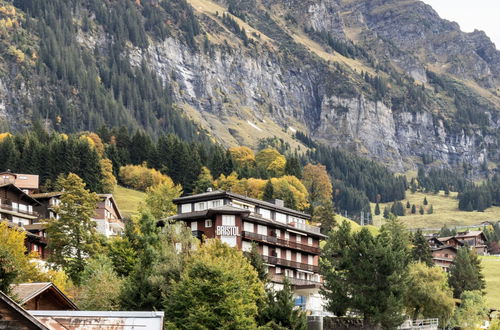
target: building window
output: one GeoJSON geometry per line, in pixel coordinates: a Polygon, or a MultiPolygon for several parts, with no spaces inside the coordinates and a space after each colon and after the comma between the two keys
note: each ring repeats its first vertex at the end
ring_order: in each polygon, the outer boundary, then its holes
{"type": "Polygon", "coordinates": [[[232,247],[236,247],[237,243],[237,237],[235,236],[221,236],[221,240],[222,242],[227,244],[232,247]]]}
{"type": "Polygon", "coordinates": [[[313,245],[313,241],[312,237],[308,237],[308,245],[312,245],[311,246],[313,245]]]}
{"type": "Polygon", "coordinates": [[[302,241],[301,235],[298,235],[297,233],[296,237],[296,241],[297,243],[301,243],[302,241]]]}
{"type": "Polygon", "coordinates": [[[285,240],[289,240],[290,238],[289,234],[286,230],[285,232],[285,240]]]}
{"type": "Polygon", "coordinates": [[[281,248],[276,248],[275,253],[276,251],[276,256],[277,258],[281,258],[281,248]]]}
{"type": "Polygon", "coordinates": [[[286,260],[291,260],[291,250],[286,250],[286,260]]]}
{"type": "Polygon", "coordinates": [[[306,306],[306,297],[304,296],[299,296],[295,298],[295,306],[301,307],[300,308],[305,310],[306,306]]]}
{"type": "Polygon", "coordinates": [[[181,213],[186,213],[191,212],[192,208],[191,210],[191,204],[182,204],[181,207],[181,213]]]}
{"type": "Polygon", "coordinates": [[[212,221],[211,219],[207,219],[206,221],[205,219],[205,227],[208,228],[212,227],[212,221]]]}
{"type": "Polygon", "coordinates": [[[253,233],[254,231],[254,225],[253,223],[245,222],[243,223],[244,229],[244,231],[251,232],[253,233]]]}
{"type": "Polygon", "coordinates": [[[213,200],[215,201],[211,201],[211,207],[218,207],[222,205],[222,201],[220,200],[213,200]]]}
{"type": "Polygon", "coordinates": [[[202,211],[207,209],[207,203],[205,202],[200,202],[195,204],[195,211],[202,211]]]}
{"type": "Polygon", "coordinates": [[[262,235],[266,235],[267,237],[267,226],[262,225],[258,225],[258,234],[262,235]]]}
{"type": "Polygon", "coordinates": [[[264,256],[268,256],[269,254],[269,247],[267,245],[263,245],[263,254],[264,256]]]}
{"type": "Polygon", "coordinates": [[[302,256],[300,252],[296,252],[296,262],[301,263],[302,263],[302,256]]]}
{"type": "Polygon", "coordinates": [[[271,219],[271,211],[266,209],[260,209],[259,212],[262,216],[262,217],[267,219],[271,219]]]}
{"type": "Polygon", "coordinates": [[[313,263],[314,259],[312,255],[308,255],[308,263],[309,265],[313,265],[313,263]]]}
{"type": "Polygon", "coordinates": [[[222,215],[222,225],[225,226],[235,226],[235,216],[233,215],[222,215]]]}
{"type": "Polygon", "coordinates": [[[282,269],[280,267],[276,267],[275,269],[275,273],[277,274],[281,274],[282,273],[282,269]]]}
{"type": "Polygon", "coordinates": [[[276,237],[280,238],[281,236],[281,230],[280,229],[276,229],[276,237]]]}
{"type": "Polygon", "coordinates": [[[191,221],[191,230],[194,231],[198,230],[198,226],[196,225],[198,225],[197,221],[193,221],[192,223],[191,221]]]}
{"type": "Polygon", "coordinates": [[[282,223],[286,223],[286,215],[281,213],[276,212],[275,215],[275,220],[282,223]]]}
{"type": "Polygon", "coordinates": [[[245,252],[250,252],[252,248],[252,243],[247,241],[243,241],[242,244],[242,250],[245,252]]]}

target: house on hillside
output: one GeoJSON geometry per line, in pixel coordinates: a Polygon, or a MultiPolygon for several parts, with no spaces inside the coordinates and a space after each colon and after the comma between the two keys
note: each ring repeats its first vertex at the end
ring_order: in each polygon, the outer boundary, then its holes
{"type": "Polygon", "coordinates": [[[24,309],[33,310],[78,310],[77,306],[56,286],[50,282],[43,282],[41,283],[24,283],[11,285],[11,296],[15,298],[24,309]]]}
{"type": "MultiPolygon", "coordinates": [[[[96,206],[95,216],[92,219],[96,224],[97,231],[107,237],[118,236],[123,234],[124,230],[124,225],[120,211],[112,194],[99,194],[99,201],[96,206]]],[[[40,206],[36,208],[42,218],[46,219],[53,218],[58,218],[59,216],[55,208],[60,205],[62,199],[60,199],[64,192],[50,192],[31,195],[40,202],[40,206]]]]}
{"type": "Polygon", "coordinates": [[[466,232],[460,232],[454,237],[463,244],[468,246],[476,250],[479,255],[483,255],[487,254],[487,247],[486,243],[487,239],[483,231],[470,231],[466,232]]]}
{"type": "Polygon", "coordinates": [[[323,311],[323,301],[319,291],[322,281],[319,271],[320,240],[325,239],[325,235],[320,233],[320,228],[307,224],[311,219],[310,215],[285,207],[282,200],[274,200],[272,203],[224,191],[213,191],[195,195],[178,198],[173,201],[178,207],[178,213],[170,219],[184,222],[196,237],[216,238],[229,245],[245,251],[250,251],[255,242],[268,268],[268,274],[275,287],[279,289],[286,277],[292,285],[296,300],[296,304],[309,311],[323,311]]]}
{"type": "Polygon", "coordinates": [[[0,172],[0,185],[5,184],[11,183],[15,185],[22,190],[27,194],[32,194],[38,191],[39,187],[39,176],[31,174],[19,174],[13,173],[9,170],[5,172],[0,172]]]}
{"type": "Polygon", "coordinates": [[[455,258],[457,254],[457,248],[452,246],[440,246],[442,247],[433,248],[432,250],[432,254],[433,260],[436,266],[440,266],[443,270],[448,271],[455,258]]]}

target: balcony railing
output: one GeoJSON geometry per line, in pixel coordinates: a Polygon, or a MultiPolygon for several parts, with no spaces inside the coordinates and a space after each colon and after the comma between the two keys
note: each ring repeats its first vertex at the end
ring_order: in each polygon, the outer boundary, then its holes
{"type": "Polygon", "coordinates": [[[282,275],[273,275],[270,280],[279,283],[283,283],[285,279],[286,278],[291,285],[299,287],[302,286],[320,286],[321,282],[314,281],[294,278],[282,275]]]}
{"type": "Polygon", "coordinates": [[[14,207],[11,205],[2,203],[1,205],[0,203],[0,209],[4,209],[5,210],[14,212],[24,214],[35,217],[36,217],[40,216],[38,212],[20,209],[19,207],[14,207]]]}
{"type": "Polygon", "coordinates": [[[319,271],[319,267],[315,265],[306,264],[293,261],[279,258],[270,256],[262,256],[265,262],[271,264],[287,267],[291,268],[300,269],[308,271],[317,273],[319,271]]]}
{"type": "Polygon", "coordinates": [[[243,237],[251,240],[269,243],[302,251],[304,251],[316,254],[320,253],[319,247],[316,247],[299,243],[293,241],[281,239],[276,237],[264,235],[246,231],[242,231],[242,235],[243,237]]]}
{"type": "Polygon", "coordinates": [[[320,230],[322,230],[318,227],[305,224],[294,222],[289,222],[288,225],[304,231],[306,231],[311,233],[320,234],[320,230]]]}

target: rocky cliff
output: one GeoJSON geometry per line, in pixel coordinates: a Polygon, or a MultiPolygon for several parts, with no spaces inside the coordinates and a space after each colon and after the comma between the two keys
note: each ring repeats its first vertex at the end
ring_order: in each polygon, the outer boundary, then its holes
{"type": "MultiPolygon", "coordinates": [[[[499,148],[500,108],[500,53],[483,32],[462,33],[457,24],[443,20],[428,5],[416,0],[375,0],[357,1],[335,0],[234,0],[226,1],[188,0],[199,30],[190,43],[171,19],[164,22],[172,30],[160,39],[146,29],[149,43],[141,45],[128,41],[120,52],[134,68],[148,67],[170,90],[175,109],[201,125],[212,136],[227,145],[243,144],[255,146],[260,138],[277,136],[289,142],[296,148],[305,148],[292,138],[295,131],[300,130],[325,143],[352,150],[385,163],[398,172],[413,169],[425,159],[434,165],[456,167],[466,163],[479,171],[485,164],[495,168],[500,162],[499,148]]],[[[46,91],[51,96],[55,87],[42,85],[41,78],[18,78],[13,68],[0,78],[1,115],[11,122],[22,111],[29,114],[23,107],[37,101],[35,94],[46,91]],[[4,100],[25,100],[9,103],[4,100]]],[[[84,52],[102,55],[113,48],[114,36],[101,24],[91,7],[71,11],[76,23],[75,39],[84,52]]],[[[132,5],[145,16],[141,19],[147,24],[148,15],[142,7],[151,1],[136,2],[132,5]]],[[[81,101],[76,92],[72,104],[77,108],[81,101]]],[[[144,124],[136,116],[133,122],[136,127],[144,124]]],[[[27,33],[35,33],[24,23],[27,33]]],[[[117,124],[106,120],[102,121],[109,125],[117,124]]]]}

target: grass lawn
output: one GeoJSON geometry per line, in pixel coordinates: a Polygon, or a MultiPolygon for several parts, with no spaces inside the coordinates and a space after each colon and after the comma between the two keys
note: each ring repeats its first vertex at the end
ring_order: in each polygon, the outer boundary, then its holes
{"type": "MultiPolygon", "coordinates": [[[[451,192],[449,196],[445,196],[443,191],[436,195],[429,193],[426,194],[419,192],[413,194],[408,190],[406,194],[406,199],[401,202],[406,208],[406,201],[416,205],[417,214],[409,214],[399,218],[410,228],[440,228],[445,224],[449,227],[465,225],[479,224],[485,220],[496,221],[500,220],[500,207],[490,207],[484,212],[467,212],[458,210],[457,192],[451,192]],[[421,204],[427,210],[432,203],[434,214],[428,214],[420,215],[418,211],[421,204]],[[430,205],[424,206],[423,204],[424,197],[426,197],[430,205]]],[[[392,203],[380,204],[381,215],[374,217],[374,223],[377,227],[383,224],[383,211],[385,206],[391,207],[392,203]]],[[[374,214],[375,204],[371,203],[373,215],[374,214]]],[[[405,209],[408,214],[411,209],[405,209]]]]}
{"type": "Polygon", "coordinates": [[[127,217],[137,214],[138,210],[139,204],[144,201],[146,194],[143,192],[130,189],[120,186],[116,186],[114,193],[114,197],[122,214],[122,216],[127,217]]]}
{"type": "Polygon", "coordinates": [[[486,281],[486,296],[488,307],[498,309],[500,309],[500,257],[489,256],[481,257],[483,269],[483,273],[486,281]]]}

